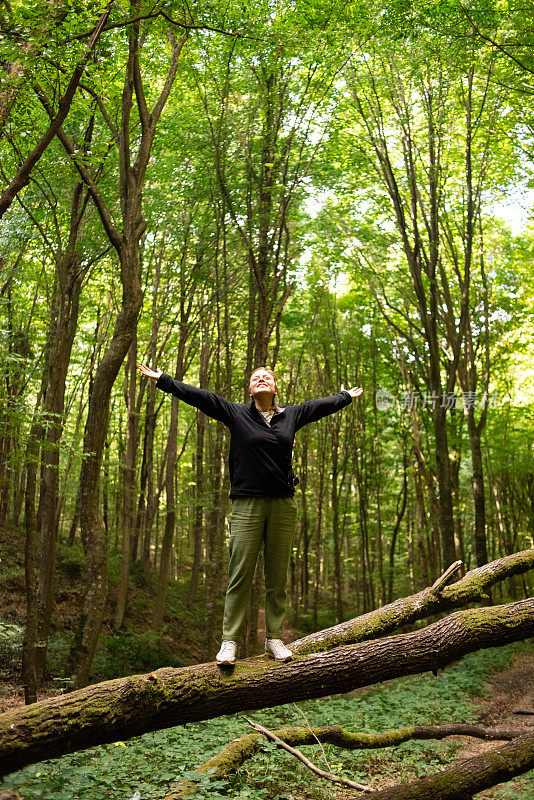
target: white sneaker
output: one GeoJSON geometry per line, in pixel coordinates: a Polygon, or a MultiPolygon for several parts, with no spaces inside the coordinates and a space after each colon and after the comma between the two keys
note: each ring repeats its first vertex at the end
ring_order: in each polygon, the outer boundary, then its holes
{"type": "Polygon", "coordinates": [[[226,640],[222,642],[221,647],[219,651],[216,656],[216,661],[220,664],[234,664],[236,659],[236,641],[226,640]]]}
{"type": "Polygon", "coordinates": [[[265,651],[268,656],[277,660],[285,662],[292,659],[292,651],[285,646],[281,639],[271,639],[267,638],[265,642],[265,651]]]}

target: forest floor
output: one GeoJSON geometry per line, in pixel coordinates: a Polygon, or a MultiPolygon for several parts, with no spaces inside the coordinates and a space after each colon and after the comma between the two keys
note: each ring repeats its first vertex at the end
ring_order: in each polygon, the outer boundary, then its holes
{"type": "MultiPolygon", "coordinates": [[[[512,728],[521,732],[526,732],[534,727],[534,669],[532,651],[517,655],[506,669],[493,672],[486,685],[485,697],[473,698],[474,704],[479,710],[477,723],[482,727],[503,728],[512,728]]],[[[487,752],[499,746],[503,742],[486,741],[464,736],[456,736],[447,738],[447,742],[456,742],[458,746],[455,756],[455,761],[465,760],[487,752]]],[[[525,777],[521,776],[516,780],[511,780],[506,784],[507,792],[506,797],[523,796],[525,777]]],[[[476,794],[476,800],[491,800],[501,794],[502,784],[476,794]]],[[[384,780],[376,772],[373,776],[375,788],[384,788],[392,783],[389,775],[384,780]]],[[[353,796],[353,791],[339,788],[335,792],[335,800],[341,800],[353,796]]],[[[353,694],[368,692],[370,687],[359,690],[353,694]]],[[[387,685],[391,686],[394,682],[390,681],[387,685]]]]}
{"type": "MultiPolygon", "coordinates": [[[[527,653],[516,655],[510,665],[505,669],[492,673],[485,687],[486,692],[484,697],[473,698],[473,703],[479,710],[477,722],[481,727],[507,727],[526,732],[534,726],[534,672],[531,649],[527,653]]],[[[459,761],[474,757],[499,746],[503,742],[485,741],[463,736],[447,737],[447,741],[458,745],[454,760],[459,761]]],[[[509,781],[506,785],[506,794],[502,794],[502,784],[476,794],[476,800],[500,800],[504,798],[525,797],[525,776],[521,776],[516,780],[509,781]]],[[[375,789],[385,788],[392,785],[391,774],[380,775],[380,770],[373,771],[373,785],[375,789]]],[[[337,800],[344,800],[355,795],[353,790],[336,787],[331,796],[337,800]]],[[[350,694],[355,695],[367,693],[377,687],[367,687],[350,694]]],[[[403,680],[387,682],[389,687],[403,680]]],[[[302,795],[307,800],[313,795],[302,795]]]]}
{"type": "MultiPolygon", "coordinates": [[[[487,727],[500,727],[511,726],[515,729],[527,731],[534,726],[534,667],[531,653],[517,656],[508,668],[493,675],[489,681],[487,698],[477,700],[480,711],[480,724],[487,727]]],[[[458,740],[464,742],[457,754],[458,760],[466,759],[481,754],[494,748],[497,743],[458,736],[458,740]]],[[[498,788],[494,787],[477,794],[477,800],[489,800],[494,797],[498,788]]],[[[512,797],[516,782],[512,780],[507,784],[512,797]]]]}

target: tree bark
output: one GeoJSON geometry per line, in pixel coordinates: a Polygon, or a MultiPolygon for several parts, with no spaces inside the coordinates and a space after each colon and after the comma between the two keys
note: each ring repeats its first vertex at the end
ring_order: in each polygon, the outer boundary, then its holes
{"type": "Polygon", "coordinates": [[[214,642],[219,638],[219,634],[215,635],[215,623],[217,607],[222,595],[221,580],[224,562],[223,552],[224,536],[224,525],[227,507],[227,498],[228,488],[225,481],[224,468],[221,456],[224,432],[222,426],[218,426],[211,430],[209,450],[210,473],[212,477],[212,488],[215,493],[213,504],[207,513],[206,526],[206,566],[205,633],[202,657],[207,660],[213,657],[214,652],[214,642]]]}
{"type": "MultiPolygon", "coordinates": [[[[179,402],[177,398],[171,397],[171,416],[166,449],[166,468],[165,483],[166,501],[165,526],[161,549],[153,627],[157,632],[163,626],[173,540],[175,532],[176,516],[175,478],[176,466],[178,462],[177,445],[179,402]]],[[[182,323],[175,373],[175,379],[181,381],[184,376],[185,352],[186,341],[185,336],[185,328],[182,323]]]]}
{"type": "MultiPolygon", "coordinates": [[[[202,564],[202,551],[204,520],[204,463],[205,437],[207,425],[206,415],[197,410],[196,415],[196,433],[195,474],[195,512],[193,520],[193,560],[187,598],[187,603],[194,603],[197,594],[202,564]]],[[[201,353],[199,376],[199,388],[206,388],[207,380],[208,359],[210,354],[209,344],[204,343],[201,353]]]]}
{"type": "MultiPolygon", "coordinates": [[[[78,183],[74,188],[71,204],[70,227],[67,246],[56,262],[57,283],[56,316],[50,327],[50,350],[46,360],[43,412],[44,441],[41,453],[41,484],[37,519],[41,530],[40,544],[41,548],[38,589],[38,638],[41,645],[36,653],[36,671],[38,682],[42,681],[46,666],[47,646],[55,598],[56,549],[59,526],[58,508],[59,504],[60,442],[63,434],[64,422],[66,380],[79,317],[79,303],[83,280],[87,267],[81,268],[79,256],[77,252],[80,227],[84,217],[87,199],[83,197],[83,183],[78,183]]],[[[91,123],[86,132],[86,144],[90,141],[92,129],[91,123]]]]}
{"type": "Polygon", "coordinates": [[[31,763],[95,745],[127,738],[154,730],[237,712],[244,709],[256,709],[349,691],[390,679],[431,670],[436,671],[472,651],[520,640],[532,635],[534,628],[534,598],[503,606],[459,611],[421,630],[307,656],[285,664],[272,662],[263,657],[240,662],[233,669],[223,670],[213,663],[179,669],[164,668],[151,673],[109,681],[0,715],[0,776],[31,763]]]}
{"type": "Polygon", "coordinates": [[[26,479],[24,524],[26,533],[25,540],[25,584],[26,606],[26,621],[22,652],[22,669],[25,701],[26,705],[37,701],[36,651],[39,644],[38,633],[38,575],[37,571],[38,553],[38,539],[35,515],[35,503],[37,476],[37,466],[42,430],[41,417],[37,414],[40,405],[43,392],[42,386],[37,400],[32,427],[29,434],[26,457],[26,479]]]}
{"type": "Polygon", "coordinates": [[[391,537],[389,557],[388,581],[387,598],[390,604],[393,599],[394,563],[395,547],[397,538],[406,509],[408,492],[407,451],[406,439],[404,439],[403,446],[403,482],[400,494],[397,500],[397,509],[396,518],[391,537]]]}
{"type": "Polygon", "coordinates": [[[126,371],[126,379],[125,396],[127,412],[126,450],[124,464],[122,468],[123,507],[121,577],[119,582],[117,603],[113,625],[116,630],[120,629],[123,624],[128,594],[134,522],[134,499],[136,454],[138,441],[139,416],[136,407],[137,345],[137,335],[134,334],[129,350],[126,371]]]}
{"type": "Polygon", "coordinates": [[[339,438],[340,422],[338,417],[335,417],[330,425],[331,439],[331,491],[330,496],[332,515],[332,535],[334,555],[334,600],[335,618],[338,623],[343,620],[342,579],[340,538],[339,525],[339,510],[340,488],[338,488],[339,468],[339,438]]]}
{"type": "MultiPolygon", "coordinates": [[[[156,422],[156,387],[154,381],[148,380],[144,430],[143,456],[142,460],[140,482],[140,491],[136,524],[136,533],[132,557],[136,559],[140,550],[140,558],[144,573],[148,576],[150,569],[150,545],[152,516],[149,512],[155,501],[154,480],[154,442],[156,422]]],[[[158,305],[161,274],[161,257],[156,260],[152,291],[152,310],[151,333],[148,348],[148,362],[155,368],[157,361],[157,344],[159,329],[158,305]]]]}
{"type": "Polygon", "coordinates": [[[482,449],[480,431],[474,420],[474,409],[470,408],[467,411],[468,429],[470,440],[472,464],[472,475],[473,497],[475,513],[475,535],[474,539],[476,560],[478,567],[486,563],[488,558],[486,540],[486,517],[483,463],[482,449]]]}

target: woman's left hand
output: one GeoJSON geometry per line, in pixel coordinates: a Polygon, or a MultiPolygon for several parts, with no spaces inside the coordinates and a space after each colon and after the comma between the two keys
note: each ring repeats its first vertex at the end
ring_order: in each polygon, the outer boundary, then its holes
{"type": "Polygon", "coordinates": [[[352,397],[354,398],[360,396],[363,392],[363,388],[359,387],[354,387],[352,388],[347,390],[351,396],[352,397]]]}
{"type": "Polygon", "coordinates": [[[139,368],[142,373],[147,377],[154,380],[158,380],[163,371],[158,369],[154,370],[151,369],[145,365],[140,365],[139,368]]]}

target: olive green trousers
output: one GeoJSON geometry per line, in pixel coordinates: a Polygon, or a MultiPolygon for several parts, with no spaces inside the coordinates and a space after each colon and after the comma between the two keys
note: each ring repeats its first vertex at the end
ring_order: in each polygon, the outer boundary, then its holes
{"type": "Polygon", "coordinates": [[[285,612],[287,576],[293,538],[296,526],[296,503],[294,497],[285,498],[250,497],[233,499],[230,523],[230,552],[229,579],[224,610],[223,639],[237,641],[244,621],[257,561],[262,545],[264,549],[265,596],[266,638],[281,638],[282,625],[285,612]]]}

